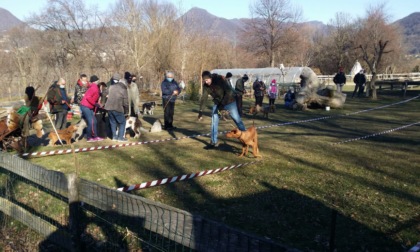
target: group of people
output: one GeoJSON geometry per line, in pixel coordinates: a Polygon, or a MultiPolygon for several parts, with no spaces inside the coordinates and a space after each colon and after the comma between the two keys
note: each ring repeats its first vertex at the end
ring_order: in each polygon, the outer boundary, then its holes
{"type": "Polygon", "coordinates": [[[139,113],[139,91],[136,83],[136,76],[126,71],[122,79],[116,72],[108,83],[100,82],[98,76],[94,75],[90,76],[89,81],[86,74],[81,74],[76,84],[73,97],[70,97],[66,89],[66,82],[64,78],[60,78],[51,85],[47,94],[47,100],[50,105],[50,113],[55,114],[55,128],[59,130],[67,127],[67,116],[68,112],[71,108],[71,104],[75,104],[79,106],[82,115],[82,119],[85,120],[87,126],[86,133],[87,141],[92,142],[101,141],[105,139],[100,137],[98,131],[96,112],[105,110],[108,114],[109,120],[109,130],[114,141],[125,142],[128,140],[124,137],[126,118],[130,115],[135,115],[139,113]]]}
{"type": "MultiPolygon", "coordinates": [[[[355,87],[352,95],[352,99],[357,93],[357,98],[363,95],[364,90],[366,82],[366,77],[364,73],[364,69],[362,69],[354,76],[353,81],[355,83],[355,87]]],[[[346,77],[344,72],[343,67],[340,67],[339,70],[335,76],[334,75],[333,81],[336,85],[337,89],[338,92],[342,93],[342,89],[343,87],[346,83],[346,77]]]]}
{"type": "MultiPolygon", "coordinates": [[[[136,83],[137,76],[126,71],[121,79],[119,74],[115,73],[107,83],[99,81],[98,76],[93,75],[88,79],[87,74],[81,74],[76,84],[73,97],[70,97],[66,89],[66,82],[63,77],[53,83],[50,87],[47,94],[47,99],[50,105],[50,113],[55,114],[55,120],[54,124],[55,128],[59,130],[67,127],[67,116],[68,112],[71,108],[71,104],[79,105],[82,117],[85,121],[87,126],[86,131],[87,142],[95,142],[105,140],[100,135],[98,131],[98,122],[96,116],[97,111],[108,113],[109,122],[107,135],[113,138],[112,140],[120,142],[128,142],[124,135],[127,117],[137,117],[140,113],[140,95],[138,87],[136,83]]],[[[180,85],[175,81],[173,72],[167,72],[164,79],[161,84],[162,98],[162,103],[164,107],[164,123],[163,128],[167,130],[177,129],[173,124],[174,108],[177,97],[181,91],[180,85]]]]}

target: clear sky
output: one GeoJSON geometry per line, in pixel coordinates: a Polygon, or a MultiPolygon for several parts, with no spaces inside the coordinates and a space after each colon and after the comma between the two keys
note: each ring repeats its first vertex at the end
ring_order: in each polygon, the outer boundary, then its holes
{"type": "MultiPolygon", "coordinates": [[[[332,19],[334,19],[336,13],[341,12],[348,13],[351,17],[355,18],[364,16],[367,8],[371,5],[376,5],[380,3],[386,3],[387,8],[386,11],[391,17],[391,22],[400,19],[414,12],[420,12],[420,7],[419,0],[289,0],[293,5],[302,8],[303,14],[302,21],[310,21],[315,20],[320,21],[326,24],[332,19]]],[[[193,7],[197,7],[205,9],[213,15],[229,19],[238,18],[245,18],[250,17],[249,5],[256,0],[165,0],[173,3],[180,8],[181,12],[185,12],[193,7]]],[[[30,13],[37,13],[47,4],[47,0],[0,0],[0,7],[9,11],[18,18],[23,21],[28,17],[30,13]]],[[[102,10],[106,10],[111,4],[115,4],[118,0],[85,0],[86,5],[96,5],[102,10]]]]}

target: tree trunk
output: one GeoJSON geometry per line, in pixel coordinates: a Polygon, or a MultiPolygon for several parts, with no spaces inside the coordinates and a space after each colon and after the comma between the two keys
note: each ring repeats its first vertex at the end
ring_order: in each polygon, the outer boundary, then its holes
{"type": "Polygon", "coordinates": [[[376,88],[375,84],[377,79],[377,75],[375,72],[372,76],[372,78],[370,82],[370,87],[372,91],[372,100],[377,100],[377,95],[376,88]]]}

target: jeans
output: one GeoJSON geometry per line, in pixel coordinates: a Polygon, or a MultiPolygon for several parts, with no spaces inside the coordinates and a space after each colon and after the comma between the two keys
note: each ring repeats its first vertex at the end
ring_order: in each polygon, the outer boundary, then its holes
{"type": "MultiPolygon", "coordinates": [[[[228,110],[230,113],[231,118],[232,118],[239,130],[244,131],[247,129],[245,127],[238,112],[237,106],[236,102],[232,102],[232,103],[225,105],[223,109],[228,110]]],[[[219,118],[217,105],[214,105],[212,111],[211,132],[211,141],[213,144],[217,144],[218,126],[219,122],[219,118]]]]}
{"type": "Polygon", "coordinates": [[[108,112],[109,120],[112,133],[112,139],[115,140],[115,139],[122,140],[124,139],[125,129],[126,123],[126,119],[124,113],[116,111],[111,110],[109,111],[108,112]],[[117,131],[117,126],[118,128],[118,137],[116,133],[117,131]]]}
{"type": "Polygon", "coordinates": [[[97,121],[93,110],[85,106],[81,105],[80,104],[80,108],[82,113],[82,118],[85,119],[87,126],[86,134],[88,139],[96,137],[98,137],[97,132],[97,121]]]}

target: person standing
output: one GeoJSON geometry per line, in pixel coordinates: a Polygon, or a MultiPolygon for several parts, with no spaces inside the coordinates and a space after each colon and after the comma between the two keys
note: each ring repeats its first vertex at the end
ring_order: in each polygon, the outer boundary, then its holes
{"type": "Polygon", "coordinates": [[[173,126],[173,120],[175,104],[176,99],[178,95],[181,91],[181,89],[178,84],[174,79],[174,73],[172,72],[167,72],[165,75],[165,79],[163,80],[161,84],[162,98],[162,106],[164,106],[164,129],[168,130],[172,130],[177,128],[173,126]]]}
{"type": "Polygon", "coordinates": [[[246,94],[245,83],[246,82],[247,82],[249,78],[248,77],[245,73],[243,76],[236,81],[235,90],[236,94],[235,99],[237,104],[237,108],[238,112],[241,117],[243,116],[242,103],[243,105],[243,95],[246,94]]]}
{"type": "Polygon", "coordinates": [[[73,101],[75,104],[80,105],[80,103],[84,95],[89,88],[90,87],[90,83],[88,82],[88,78],[86,74],[81,74],[79,79],[76,84],[75,89],[73,101]]]}
{"type": "Polygon", "coordinates": [[[339,72],[334,76],[333,81],[336,85],[337,87],[337,91],[341,93],[342,93],[342,88],[346,83],[346,77],[343,71],[343,69],[341,66],[339,69],[339,72]]]}
{"type": "Polygon", "coordinates": [[[278,95],[277,84],[275,79],[274,78],[271,82],[270,87],[268,91],[269,100],[269,104],[270,106],[274,105],[276,99],[278,95]]]}
{"type": "Polygon", "coordinates": [[[207,149],[218,148],[219,145],[217,135],[218,137],[218,129],[219,117],[218,112],[221,110],[228,110],[231,117],[240,131],[245,131],[246,129],[242,121],[238,111],[234,95],[232,89],[222,76],[217,74],[212,74],[208,71],[202,71],[202,77],[204,82],[203,85],[203,94],[201,98],[198,119],[201,120],[203,108],[208,97],[208,94],[212,96],[214,104],[212,109],[211,118],[211,143],[205,148],[207,149]]]}
{"type": "Polygon", "coordinates": [[[97,124],[97,120],[95,114],[97,109],[102,107],[98,102],[100,97],[100,90],[98,84],[99,79],[96,75],[92,75],[90,78],[91,85],[84,95],[80,103],[80,108],[82,113],[82,117],[85,119],[87,126],[86,134],[87,136],[87,142],[93,142],[100,141],[105,140],[98,136],[97,124]]]}
{"type": "Polygon", "coordinates": [[[235,88],[233,84],[231,79],[233,75],[232,74],[231,72],[227,72],[226,76],[225,77],[225,78],[229,85],[234,90],[235,88]]]}
{"type": "Polygon", "coordinates": [[[126,80],[121,78],[117,83],[110,86],[109,89],[108,99],[107,100],[104,108],[108,111],[109,120],[112,133],[112,140],[120,142],[128,142],[124,135],[125,131],[126,119],[126,115],[128,115],[129,109],[128,94],[126,80]],[[117,127],[118,129],[118,137],[117,134],[117,127]]]}
{"type": "Polygon", "coordinates": [[[130,105],[129,110],[129,116],[137,117],[139,115],[140,111],[140,95],[138,87],[136,83],[137,77],[136,75],[131,75],[127,80],[127,88],[129,104],[130,105]]]}
{"type": "Polygon", "coordinates": [[[363,94],[366,81],[366,77],[362,68],[355,76],[353,80],[355,84],[355,88],[353,93],[352,95],[352,99],[355,95],[357,91],[357,97],[359,97],[363,94]]]}
{"type": "Polygon", "coordinates": [[[63,129],[67,127],[67,115],[69,110],[71,109],[69,103],[70,103],[70,99],[65,88],[66,82],[62,77],[57,81],[53,83],[50,87],[47,93],[47,100],[50,105],[50,112],[55,115],[55,121],[54,125],[57,130],[63,129]]]}
{"type": "Polygon", "coordinates": [[[265,91],[265,85],[263,81],[258,77],[254,83],[253,84],[254,93],[255,99],[255,106],[259,105],[262,109],[263,100],[265,91]]]}

